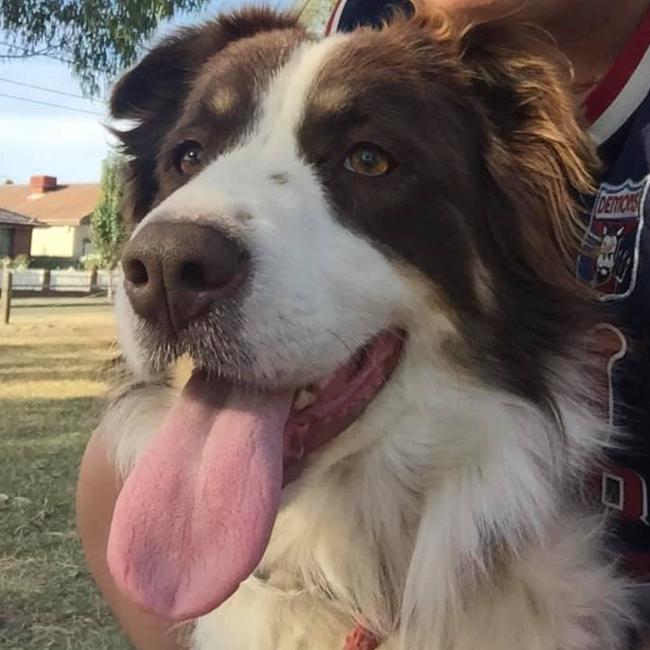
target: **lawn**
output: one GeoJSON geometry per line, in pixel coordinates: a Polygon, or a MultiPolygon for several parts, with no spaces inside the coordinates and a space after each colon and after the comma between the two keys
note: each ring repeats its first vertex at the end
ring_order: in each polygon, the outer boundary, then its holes
{"type": "Polygon", "coordinates": [[[74,492],[79,461],[88,436],[96,424],[101,406],[100,399],[106,388],[104,377],[106,364],[115,353],[110,308],[100,300],[61,299],[53,300],[15,300],[11,326],[0,326],[0,647],[4,650],[51,649],[60,650],[124,650],[129,647],[121,638],[92,584],[85,567],[74,523],[74,492]]]}

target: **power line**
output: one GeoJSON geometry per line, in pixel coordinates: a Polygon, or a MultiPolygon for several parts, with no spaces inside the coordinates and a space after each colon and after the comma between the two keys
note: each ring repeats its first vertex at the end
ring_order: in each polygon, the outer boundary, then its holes
{"type": "MultiPolygon", "coordinates": [[[[38,51],[30,49],[20,45],[3,41],[0,41],[0,45],[2,45],[14,49],[18,49],[25,53],[25,56],[41,56],[45,57],[61,62],[68,64],[72,64],[71,60],[62,57],[47,53],[47,50],[42,51],[38,51]]],[[[1,54],[0,55],[0,59],[3,56],[10,56],[1,54]]]]}
{"type": "Polygon", "coordinates": [[[89,101],[95,101],[82,95],[81,95],[60,90],[27,83],[21,82],[14,80],[2,77],[0,77],[0,82],[5,82],[11,84],[28,88],[70,97],[84,100],[89,101]]]}
{"type": "Polygon", "coordinates": [[[0,97],[3,97],[25,102],[63,109],[71,111],[89,114],[102,117],[101,113],[96,112],[84,109],[76,108],[49,102],[46,102],[29,98],[22,97],[4,93],[0,93],[0,97]]]}

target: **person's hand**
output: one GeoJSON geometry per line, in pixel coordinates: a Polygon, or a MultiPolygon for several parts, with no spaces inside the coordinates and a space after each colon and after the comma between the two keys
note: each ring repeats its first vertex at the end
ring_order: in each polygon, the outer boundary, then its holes
{"type": "Polygon", "coordinates": [[[176,630],[172,629],[172,623],[159,619],[139,610],[118,591],[109,572],[106,559],[106,550],[108,537],[114,506],[121,487],[118,477],[109,459],[100,434],[96,431],[88,442],[81,464],[76,497],[77,523],[87,563],[96,583],[118,622],[137,650],[182,650],[183,646],[179,640],[176,630]]]}

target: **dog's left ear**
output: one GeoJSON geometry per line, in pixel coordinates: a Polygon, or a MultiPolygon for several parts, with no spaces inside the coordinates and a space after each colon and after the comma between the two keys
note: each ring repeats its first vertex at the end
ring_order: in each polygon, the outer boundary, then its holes
{"type": "Polygon", "coordinates": [[[181,29],[160,43],[118,81],[113,90],[110,102],[111,115],[118,119],[139,119],[147,113],[180,101],[188,86],[200,70],[201,65],[231,43],[254,35],[261,32],[297,28],[298,17],[291,13],[276,12],[267,8],[251,8],[220,16],[200,26],[181,29]]]}
{"type": "Polygon", "coordinates": [[[216,56],[230,44],[262,32],[299,29],[297,16],[288,12],[278,12],[263,8],[251,8],[220,16],[200,26],[182,29],[160,42],[135,66],[116,83],[110,101],[111,117],[129,120],[136,123],[126,130],[114,129],[114,133],[121,143],[123,151],[129,158],[125,171],[125,199],[123,210],[128,223],[133,224],[142,219],[152,206],[157,192],[155,169],[156,158],[163,137],[177,118],[193,81],[199,73],[204,63],[216,56]]]}
{"type": "Polygon", "coordinates": [[[578,120],[571,90],[572,70],[569,63],[546,32],[535,26],[494,22],[469,26],[457,37],[460,55],[470,75],[470,83],[483,108],[489,126],[490,140],[486,145],[489,174],[511,208],[518,213],[521,235],[528,253],[543,267],[558,260],[558,251],[562,252],[566,261],[574,260],[580,245],[582,228],[577,215],[576,197],[593,191],[593,178],[599,166],[594,145],[578,120]]]}

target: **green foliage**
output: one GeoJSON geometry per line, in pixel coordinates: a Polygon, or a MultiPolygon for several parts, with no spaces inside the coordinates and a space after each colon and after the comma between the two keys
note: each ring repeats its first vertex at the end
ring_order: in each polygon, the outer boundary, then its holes
{"type": "Polygon", "coordinates": [[[182,13],[197,11],[207,5],[209,0],[1,0],[0,5],[0,35],[4,41],[11,41],[16,47],[10,51],[9,56],[27,56],[31,53],[48,55],[68,63],[79,78],[82,86],[88,93],[97,93],[107,80],[111,80],[123,69],[134,62],[142,44],[153,32],[161,22],[182,13]]]}
{"type": "Polygon", "coordinates": [[[19,254],[14,258],[8,257],[4,257],[0,259],[0,268],[9,268],[18,270],[27,269],[30,265],[30,259],[29,255],[25,254],[19,254]]]}
{"type": "MultiPolygon", "coordinates": [[[[0,59],[44,55],[58,59],[68,64],[79,79],[82,88],[89,94],[97,94],[124,69],[135,62],[143,44],[163,22],[183,14],[190,14],[220,3],[215,0],[0,0],[0,39],[15,45],[6,54],[0,55],[0,59]]],[[[286,3],[299,9],[304,6],[304,20],[317,32],[323,30],[335,0],[296,0],[286,3]]]]}
{"type": "Polygon", "coordinates": [[[91,216],[91,236],[94,252],[94,257],[101,268],[113,269],[118,263],[122,245],[126,237],[126,232],[121,212],[122,194],[121,169],[122,162],[118,156],[112,155],[104,162],[101,181],[102,193],[100,201],[91,216]]]}
{"type": "Polygon", "coordinates": [[[304,4],[304,9],[302,12],[302,18],[314,31],[319,32],[324,31],[327,21],[337,0],[307,0],[304,4]]]}
{"type": "Polygon", "coordinates": [[[37,269],[56,270],[74,268],[78,268],[78,264],[73,261],[68,257],[42,256],[35,256],[31,258],[29,267],[37,269]]]}
{"type": "Polygon", "coordinates": [[[101,268],[105,266],[102,258],[101,258],[97,253],[93,252],[81,258],[80,261],[81,267],[85,270],[89,270],[101,268]]]}
{"type": "Polygon", "coordinates": [[[14,258],[11,266],[15,269],[27,269],[30,265],[30,256],[26,254],[19,254],[14,258]]]}

